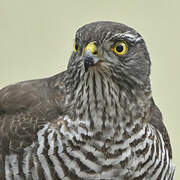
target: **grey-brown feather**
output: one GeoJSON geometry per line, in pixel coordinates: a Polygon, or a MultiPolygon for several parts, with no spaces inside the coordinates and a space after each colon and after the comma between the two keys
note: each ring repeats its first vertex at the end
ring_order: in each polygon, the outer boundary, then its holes
{"type": "Polygon", "coordinates": [[[152,100],[152,117],[149,123],[150,123],[160,131],[158,132],[161,132],[163,136],[163,138],[165,142],[165,144],[167,148],[169,151],[169,157],[172,158],[172,151],[170,141],[169,136],[167,132],[167,130],[164,124],[163,120],[162,115],[159,109],[154,102],[153,98],[152,100]]]}
{"type": "MultiPolygon", "coordinates": [[[[19,153],[23,153],[25,147],[30,146],[36,139],[37,133],[43,126],[45,124],[52,121],[58,117],[65,109],[63,102],[65,97],[63,90],[64,86],[62,81],[64,72],[49,78],[34,80],[26,81],[11,85],[4,88],[0,91],[0,155],[1,159],[0,163],[0,167],[4,164],[4,157],[9,154],[14,152],[19,153]]],[[[0,174],[1,180],[3,177],[2,172],[0,170],[0,174]]]]}
{"type": "Polygon", "coordinates": [[[8,86],[4,88],[0,91],[0,179],[4,179],[8,176],[9,178],[36,179],[39,175],[39,179],[61,179],[65,178],[74,179],[93,179],[98,177],[102,178],[139,179],[148,179],[155,174],[160,169],[158,180],[165,176],[172,180],[174,171],[171,163],[172,153],[169,137],[167,131],[163,122],[161,112],[155,104],[151,96],[151,89],[149,80],[150,68],[150,59],[144,42],[140,35],[134,30],[122,24],[109,22],[95,22],[79,29],[76,36],[78,43],[82,45],[82,49],[86,46],[88,42],[95,41],[102,47],[105,43],[113,39],[116,34],[125,36],[127,32],[131,34],[134,39],[128,39],[132,49],[137,48],[135,52],[129,50],[129,56],[112,61],[115,56],[104,53],[104,57],[108,60],[104,64],[95,66],[87,72],[85,72],[80,55],[73,53],[70,59],[67,70],[52,77],[43,79],[27,81],[8,86]],[[154,148],[162,153],[158,152],[156,156],[162,160],[169,162],[164,163],[165,171],[157,165],[158,160],[153,162],[154,148]],[[14,167],[11,160],[6,160],[7,157],[19,162],[17,175],[12,168],[14,167]],[[138,157],[145,156],[147,152],[151,152],[147,161],[138,161],[138,157]],[[149,172],[143,172],[142,168],[148,163],[154,162],[149,168],[149,172]],[[118,159],[122,156],[127,157],[119,164],[114,163],[113,158],[118,159]],[[146,148],[137,150],[136,149],[138,144],[142,147],[145,140],[147,140],[146,148]],[[12,166],[7,173],[5,167],[5,162],[7,162],[12,166]],[[137,167],[132,166],[133,158],[137,158],[138,163],[137,167]],[[115,147],[119,145],[119,149],[112,153],[111,147],[115,147]],[[126,156],[124,154],[129,152],[128,147],[132,148],[132,152],[126,156]],[[132,135],[137,138],[129,142],[132,135]],[[123,149],[127,141],[130,145],[123,149]],[[140,139],[141,131],[145,134],[140,139]],[[138,38],[141,41],[135,42],[138,38]],[[151,170],[154,164],[155,169],[151,170]],[[132,131],[128,130],[133,127],[132,131]],[[161,147],[164,143],[165,147],[161,147]]]}

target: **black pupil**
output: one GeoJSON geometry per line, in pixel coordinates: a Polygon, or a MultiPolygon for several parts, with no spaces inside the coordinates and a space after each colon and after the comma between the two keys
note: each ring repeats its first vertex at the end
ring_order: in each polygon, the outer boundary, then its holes
{"type": "Polygon", "coordinates": [[[117,53],[118,52],[122,52],[123,50],[123,46],[122,45],[118,45],[116,48],[117,53]]]}
{"type": "Polygon", "coordinates": [[[79,45],[75,44],[75,50],[78,50],[78,46],[79,45]]]}

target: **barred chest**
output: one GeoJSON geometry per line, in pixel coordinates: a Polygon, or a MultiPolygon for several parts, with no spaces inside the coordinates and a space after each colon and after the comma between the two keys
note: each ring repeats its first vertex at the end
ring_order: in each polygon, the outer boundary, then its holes
{"type": "Polygon", "coordinates": [[[45,124],[43,128],[37,133],[37,142],[26,148],[21,160],[16,154],[6,157],[6,173],[7,179],[24,179],[38,179],[55,180],[61,179],[65,180],[78,179],[120,179],[124,180],[149,179],[171,179],[172,172],[172,165],[161,134],[153,126],[148,123],[149,111],[150,103],[148,103],[149,98],[143,96],[140,98],[135,98],[134,92],[122,91],[120,92],[116,86],[110,86],[109,81],[104,81],[104,85],[97,77],[93,83],[93,75],[92,78],[92,84],[84,84],[74,85],[74,94],[70,98],[74,106],[69,108],[70,113],[62,116],[50,123],[45,124]],[[20,176],[22,170],[26,177],[20,176]],[[22,169],[18,167],[23,162],[22,169]]]}
{"type": "MultiPolygon", "coordinates": [[[[167,153],[163,145],[159,143],[159,139],[155,136],[155,131],[152,127],[146,126],[139,128],[137,124],[126,128],[128,129],[122,129],[118,127],[113,137],[107,139],[108,130],[104,133],[98,131],[93,133],[86,131],[82,124],[77,125],[68,123],[68,117],[65,117],[66,121],[63,119],[52,124],[47,124],[38,134],[39,144],[27,148],[24,157],[25,164],[24,165],[24,170],[27,175],[33,173],[35,178],[40,176],[38,173],[42,171],[46,179],[138,179],[140,178],[151,179],[152,175],[155,180],[158,176],[159,170],[157,172],[158,162],[159,162],[167,157],[167,153]]],[[[159,138],[162,139],[161,135],[159,133],[159,138]]],[[[11,164],[13,162],[7,161],[11,164]]]]}
{"type": "Polygon", "coordinates": [[[13,179],[12,176],[18,179],[23,179],[20,172],[19,165],[23,159],[22,172],[26,175],[26,179],[45,179],[49,180],[60,179],[135,179],[157,179],[157,178],[161,172],[163,177],[170,177],[170,164],[165,162],[170,162],[167,151],[164,147],[164,143],[161,134],[148,124],[144,123],[141,123],[140,119],[134,119],[133,123],[126,121],[115,124],[113,129],[111,126],[105,126],[102,130],[95,126],[90,128],[88,123],[82,119],[78,119],[78,121],[72,121],[68,115],[60,117],[52,123],[47,124],[37,133],[38,141],[25,149],[25,153],[22,155],[22,159],[18,158],[15,154],[6,157],[6,173],[7,179],[13,179]]]}

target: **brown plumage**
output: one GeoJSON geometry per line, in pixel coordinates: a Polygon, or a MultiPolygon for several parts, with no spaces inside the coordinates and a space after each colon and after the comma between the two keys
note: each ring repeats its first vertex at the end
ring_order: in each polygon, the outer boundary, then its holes
{"type": "Polygon", "coordinates": [[[151,89],[149,77],[150,71],[150,59],[143,39],[136,31],[122,24],[110,22],[96,22],[84,26],[77,31],[74,50],[70,59],[67,70],[50,78],[27,81],[8,86],[4,88],[0,91],[0,179],[103,179],[173,179],[174,167],[171,162],[172,158],[172,152],[169,137],[163,122],[161,112],[155,104],[151,95],[151,89]],[[127,51],[123,50],[127,47],[127,51]]]}

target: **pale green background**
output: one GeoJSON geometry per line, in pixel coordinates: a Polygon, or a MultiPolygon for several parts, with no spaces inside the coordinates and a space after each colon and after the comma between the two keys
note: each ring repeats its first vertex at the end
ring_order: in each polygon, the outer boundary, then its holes
{"type": "Polygon", "coordinates": [[[152,64],[152,72],[151,76],[153,93],[154,98],[163,113],[164,119],[168,129],[172,143],[174,162],[176,165],[176,180],[180,179],[180,139],[179,118],[178,114],[180,98],[180,75],[179,71],[180,65],[180,0],[87,0],[62,0],[0,0],[0,88],[9,84],[25,80],[50,76],[66,69],[69,57],[72,51],[72,46],[75,32],[80,26],[93,21],[102,20],[111,20],[121,22],[133,27],[139,31],[143,36],[146,41],[151,56],[152,64]]]}

